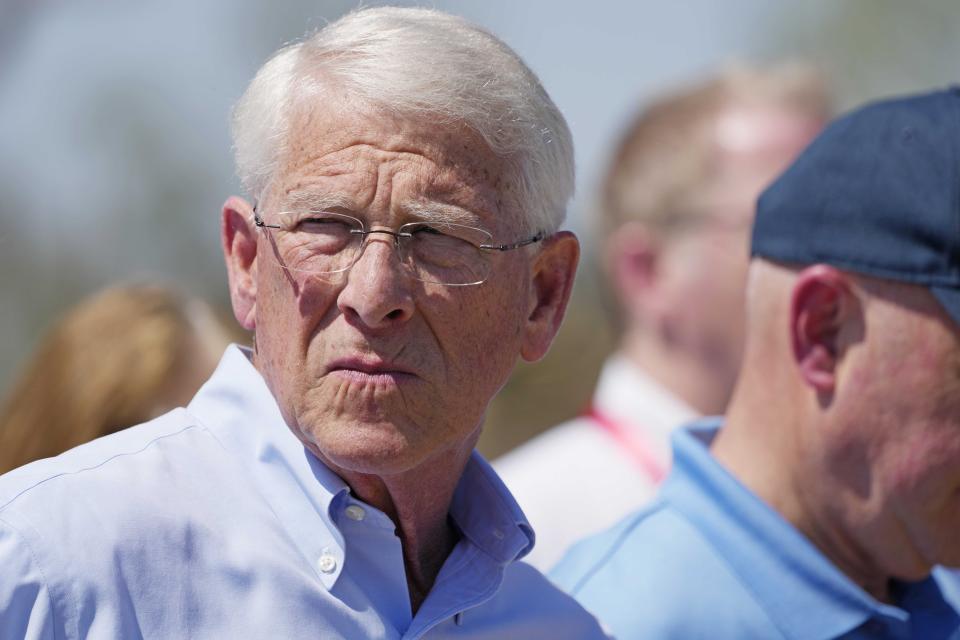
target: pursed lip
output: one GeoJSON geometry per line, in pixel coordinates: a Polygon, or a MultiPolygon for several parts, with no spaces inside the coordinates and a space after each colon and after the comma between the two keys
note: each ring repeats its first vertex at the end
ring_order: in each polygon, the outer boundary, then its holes
{"type": "Polygon", "coordinates": [[[417,376],[411,368],[377,358],[357,356],[352,356],[337,359],[329,363],[327,369],[328,373],[342,372],[346,374],[374,377],[391,377],[396,379],[417,376]]]}

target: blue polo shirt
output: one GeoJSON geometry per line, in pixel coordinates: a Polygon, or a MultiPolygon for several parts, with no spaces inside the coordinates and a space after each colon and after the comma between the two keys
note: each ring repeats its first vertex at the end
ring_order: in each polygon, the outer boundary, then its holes
{"type": "Polygon", "coordinates": [[[393,523],[384,513],[354,496],[345,482],[313,456],[287,427],[266,384],[242,351],[231,346],[213,377],[186,408],[0,477],[0,639],[160,638],[164,639],[425,638],[603,638],[595,619],[534,569],[518,561],[533,544],[533,534],[516,503],[487,463],[474,453],[456,489],[449,515],[462,536],[418,611],[411,611],[401,545],[393,523]]]}
{"type": "Polygon", "coordinates": [[[879,602],[852,582],[794,527],[749,491],[711,456],[708,448],[720,425],[719,419],[709,419],[677,431],[673,437],[673,468],[655,502],[610,530],[576,545],[550,575],[607,625],[617,638],[708,639],[781,638],[800,639],[869,638],[923,639],[960,638],[960,616],[945,598],[935,577],[917,583],[896,585],[897,607],[879,602]]]}

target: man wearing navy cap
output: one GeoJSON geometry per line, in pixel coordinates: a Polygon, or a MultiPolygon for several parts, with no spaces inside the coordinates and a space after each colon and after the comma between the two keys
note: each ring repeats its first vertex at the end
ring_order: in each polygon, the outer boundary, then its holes
{"type": "Polygon", "coordinates": [[[761,197],[753,233],[744,364],[726,418],[694,424],[673,437],[674,467],[656,502],[612,529],[575,547],[555,571],[554,578],[603,619],[619,638],[960,638],[959,600],[938,565],[960,567],[960,90],[952,90],[871,104],[833,123],[761,197]]]}

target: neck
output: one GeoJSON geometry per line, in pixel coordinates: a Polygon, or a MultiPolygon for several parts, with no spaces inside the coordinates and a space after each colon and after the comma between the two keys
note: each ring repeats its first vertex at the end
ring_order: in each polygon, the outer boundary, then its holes
{"type": "MultiPolygon", "coordinates": [[[[711,445],[711,454],[754,495],[771,507],[800,532],[839,570],[878,601],[891,603],[890,578],[854,538],[845,534],[847,527],[823,508],[823,504],[840,504],[843,488],[813,462],[823,456],[804,441],[803,429],[811,429],[801,400],[776,386],[776,380],[742,380],[733,396],[724,424],[711,445]]],[[[769,374],[769,368],[761,370],[769,374]]]]}
{"type": "Polygon", "coordinates": [[[621,342],[620,350],[629,360],[644,370],[646,374],[702,415],[714,415],[723,413],[733,383],[726,374],[718,371],[701,357],[639,329],[626,332],[621,342]]]}
{"type": "Polygon", "coordinates": [[[459,536],[448,517],[452,498],[473,448],[474,438],[466,447],[461,442],[455,451],[445,450],[412,469],[387,475],[359,473],[333,465],[321,456],[322,460],[347,482],[356,497],[384,512],[396,525],[403,552],[405,570],[412,611],[416,613],[429,593],[445,561],[458,542],[459,536]]]}
{"type": "Polygon", "coordinates": [[[790,398],[764,386],[754,387],[755,382],[743,381],[738,387],[727,410],[723,425],[711,445],[711,455],[757,497],[772,507],[793,524],[801,520],[804,512],[791,479],[798,444],[791,436],[796,432],[790,422],[795,416],[790,398]]]}
{"type": "MultiPolygon", "coordinates": [[[[844,529],[814,518],[806,518],[793,523],[830,561],[836,567],[862,589],[880,602],[894,603],[894,598],[891,592],[892,576],[888,575],[870,556],[867,550],[860,546],[855,539],[844,534],[844,529]]],[[[899,553],[901,549],[894,549],[893,554],[899,553]]]]}

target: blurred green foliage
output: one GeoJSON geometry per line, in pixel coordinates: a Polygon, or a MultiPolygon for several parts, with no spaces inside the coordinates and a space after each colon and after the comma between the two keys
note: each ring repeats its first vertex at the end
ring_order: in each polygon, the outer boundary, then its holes
{"type": "MultiPolygon", "coordinates": [[[[48,178],[62,166],[43,149],[5,144],[18,125],[13,120],[0,123],[0,359],[0,390],[7,388],[17,369],[58,314],[93,291],[121,278],[159,278],[202,296],[224,309],[228,303],[225,272],[218,248],[218,211],[224,197],[238,188],[233,177],[226,132],[227,107],[265,57],[280,43],[323,23],[316,15],[334,16],[354,6],[353,2],[285,2],[282,12],[274,4],[250,1],[244,10],[223,15],[220,56],[238,63],[219,74],[219,59],[207,61],[205,88],[220,101],[216,131],[205,137],[191,131],[171,94],[148,74],[121,73],[61,106],[71,133],[58,143],[85,164],[98,164],[113,176],[108,194],[83,183],[51,200],[48,178]],[[25,157],[42,170],[24,178],[25,157]]],[[[953,0],[819,0],[805,3],[780,3],[778,11],[739,52],[764,58],[804,57],[817,63],[831,79],[841,108],[873,97],[939,85],[956,78],[960,47],[960,6],[953,0]]],[[[551,425],[571,417],[587,405],[600,364],[615,342],[601,301],[596,273],[587,267],[580,274],[566,321],[551,353],[540,363],[522,364],[490,408],[480,447],[488,455],[497,455],[551,425]]],[[[57,6],[37,4],[38,9],[5,14],[4,34],[19,34],[5,43],[0,79],[12,77],[18,48],[30,39],[10,21],[17,19],[34,28],[57,6]]],[[[590,211],[582,207],[574,212],[574,226],[590,227],[590,211]]],[[[37,92],[56,87],[51,78],[37,78],[37,92]]],[[[0,101],[21,99],[0,84],[0,101]]],[[[174,46],[175,33],[150,46],[174,46]]],[[[585,242],[586,264],[593,248],[585,242]]],[[[614,7],[608,19],[617,20],[614,7]]],[[[587,202],[593,194],[580,193],[587,202]]]]}

